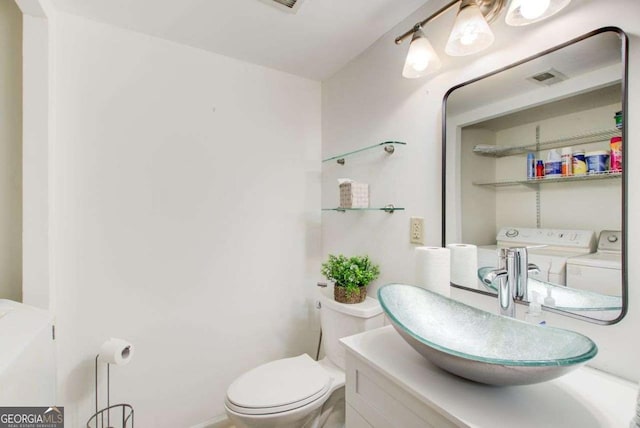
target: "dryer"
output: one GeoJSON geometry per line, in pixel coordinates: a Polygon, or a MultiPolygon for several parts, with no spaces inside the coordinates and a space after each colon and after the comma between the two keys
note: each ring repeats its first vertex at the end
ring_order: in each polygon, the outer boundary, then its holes
{"type": "Polygon", "coordinates": [[[567,262],[567,286],[578,289],[581,289],[614,296],[621,296],[622,285],[622,231],[616,231],[606,230],[601,232],[598,242],[597,253],[570,258],[567,262]]]}
{"type": "Polygon", "coordinates": [[[553,229],[523,228],[519,227],[503,227],[496,236],[497,245],[483,246],[478,246],[478,267],[490,266],[495,268],[498,264],[497,248],[506,247],[518,247],[522,246],[529,247],[529,262],[534,263],[539,267],[540,273],[530,274],[531,277],[544,281],[562,285],[567,285],[566,267],[568,258],[589,254],[595,252],[595,232],[587,230],[553,229]]]}

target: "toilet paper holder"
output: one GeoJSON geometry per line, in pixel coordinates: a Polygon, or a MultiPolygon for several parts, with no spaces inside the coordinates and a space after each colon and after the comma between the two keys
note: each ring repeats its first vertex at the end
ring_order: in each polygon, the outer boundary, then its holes
{"type": "Polygon", "coordinates": [[[125,341],[113,338],[103,344],[100,354],[96,355],[95,360],[94,372],[95,378],[95,413],[88,419],[86,428],[134,428],[134,409],[130,404],[124,403],[111,405],[110,400],[110,368],[111,364],[120,365],[128,363],[133,353],[133,346],[125,341]],[[106,390],[107,406],[99,410],[98,405],[99,400],[98,393],[98,373],[100,360],[106,363],[107,375],[107,386],[106,390]],[[112,411],[115,415],[113,420],[116,425],[111,424],[112,411]]]}
{"type": "Polygon", "coordinates": [[[92,416],[87,423],[87,428],[115,428],[111,423],[111,413],[113,410],[116,415],[121,412],[121,427],[123,428],[134,427],[134,418],[133,420],[134,411],[131,405],[122,403],[106,407],[100,410],[93,415],[92,416]],[[106,425],[104,424],[106,419],[106,425]]]}

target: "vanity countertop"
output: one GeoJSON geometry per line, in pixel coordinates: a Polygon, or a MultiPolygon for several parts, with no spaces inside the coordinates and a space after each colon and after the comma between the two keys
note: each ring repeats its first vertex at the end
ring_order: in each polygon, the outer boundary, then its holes
{"type": "Polygon", "coordinates": [[[505,387],[488,386],[469,381],[450,374],[438,368],[425,359],[408,345],[391,326],[387,326],[341,340],[349,353],[411,395],[458,426],[485,428],[541,428],[569,428],[576,427],[585,428],[628,427],[636,407],[637,385],[627,381],[588,367],[583,367],[555,380],[534,385],[505,387]]]}

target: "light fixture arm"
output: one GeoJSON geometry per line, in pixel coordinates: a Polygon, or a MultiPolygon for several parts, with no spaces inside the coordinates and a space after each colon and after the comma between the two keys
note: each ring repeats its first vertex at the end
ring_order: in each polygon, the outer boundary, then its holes
{"type": "MultiPolygon", "coordinates": [[[[453,6],[461,2],[464,3],[470,0],[452,0],[437,11],[425,19],[415,24],[413,28],[395,39],[395,43],[399,45],[407,38],[411,36],[429,22],[437,18],[446,12],[453,6]]],[[[506,6],[507,0],[471,0],[478,4],[483,15],[489,23],[495,19],[506,6]]]]}
{"type": "Polygon", "coordinates": [[[460,0],[452,0],[447,4],[437,11],[425,19],[415,24],[413,28],[395,39],[395,43],[399,45],[407,38],[412,36],[415,32],[419,30],[425,25],[432,20],[437,18],[443,14],[449,9],[456,4],[460,2],[460,0]]]}

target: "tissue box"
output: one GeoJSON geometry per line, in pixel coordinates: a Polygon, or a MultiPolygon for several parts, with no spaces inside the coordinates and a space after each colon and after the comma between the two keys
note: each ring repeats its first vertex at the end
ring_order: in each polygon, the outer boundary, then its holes
{"type": "Polygon", "coordinates": [[[340,192],[340,208],[369,208],[369,185],[364,183],[350,182],[339,184],[340,192]]]}

